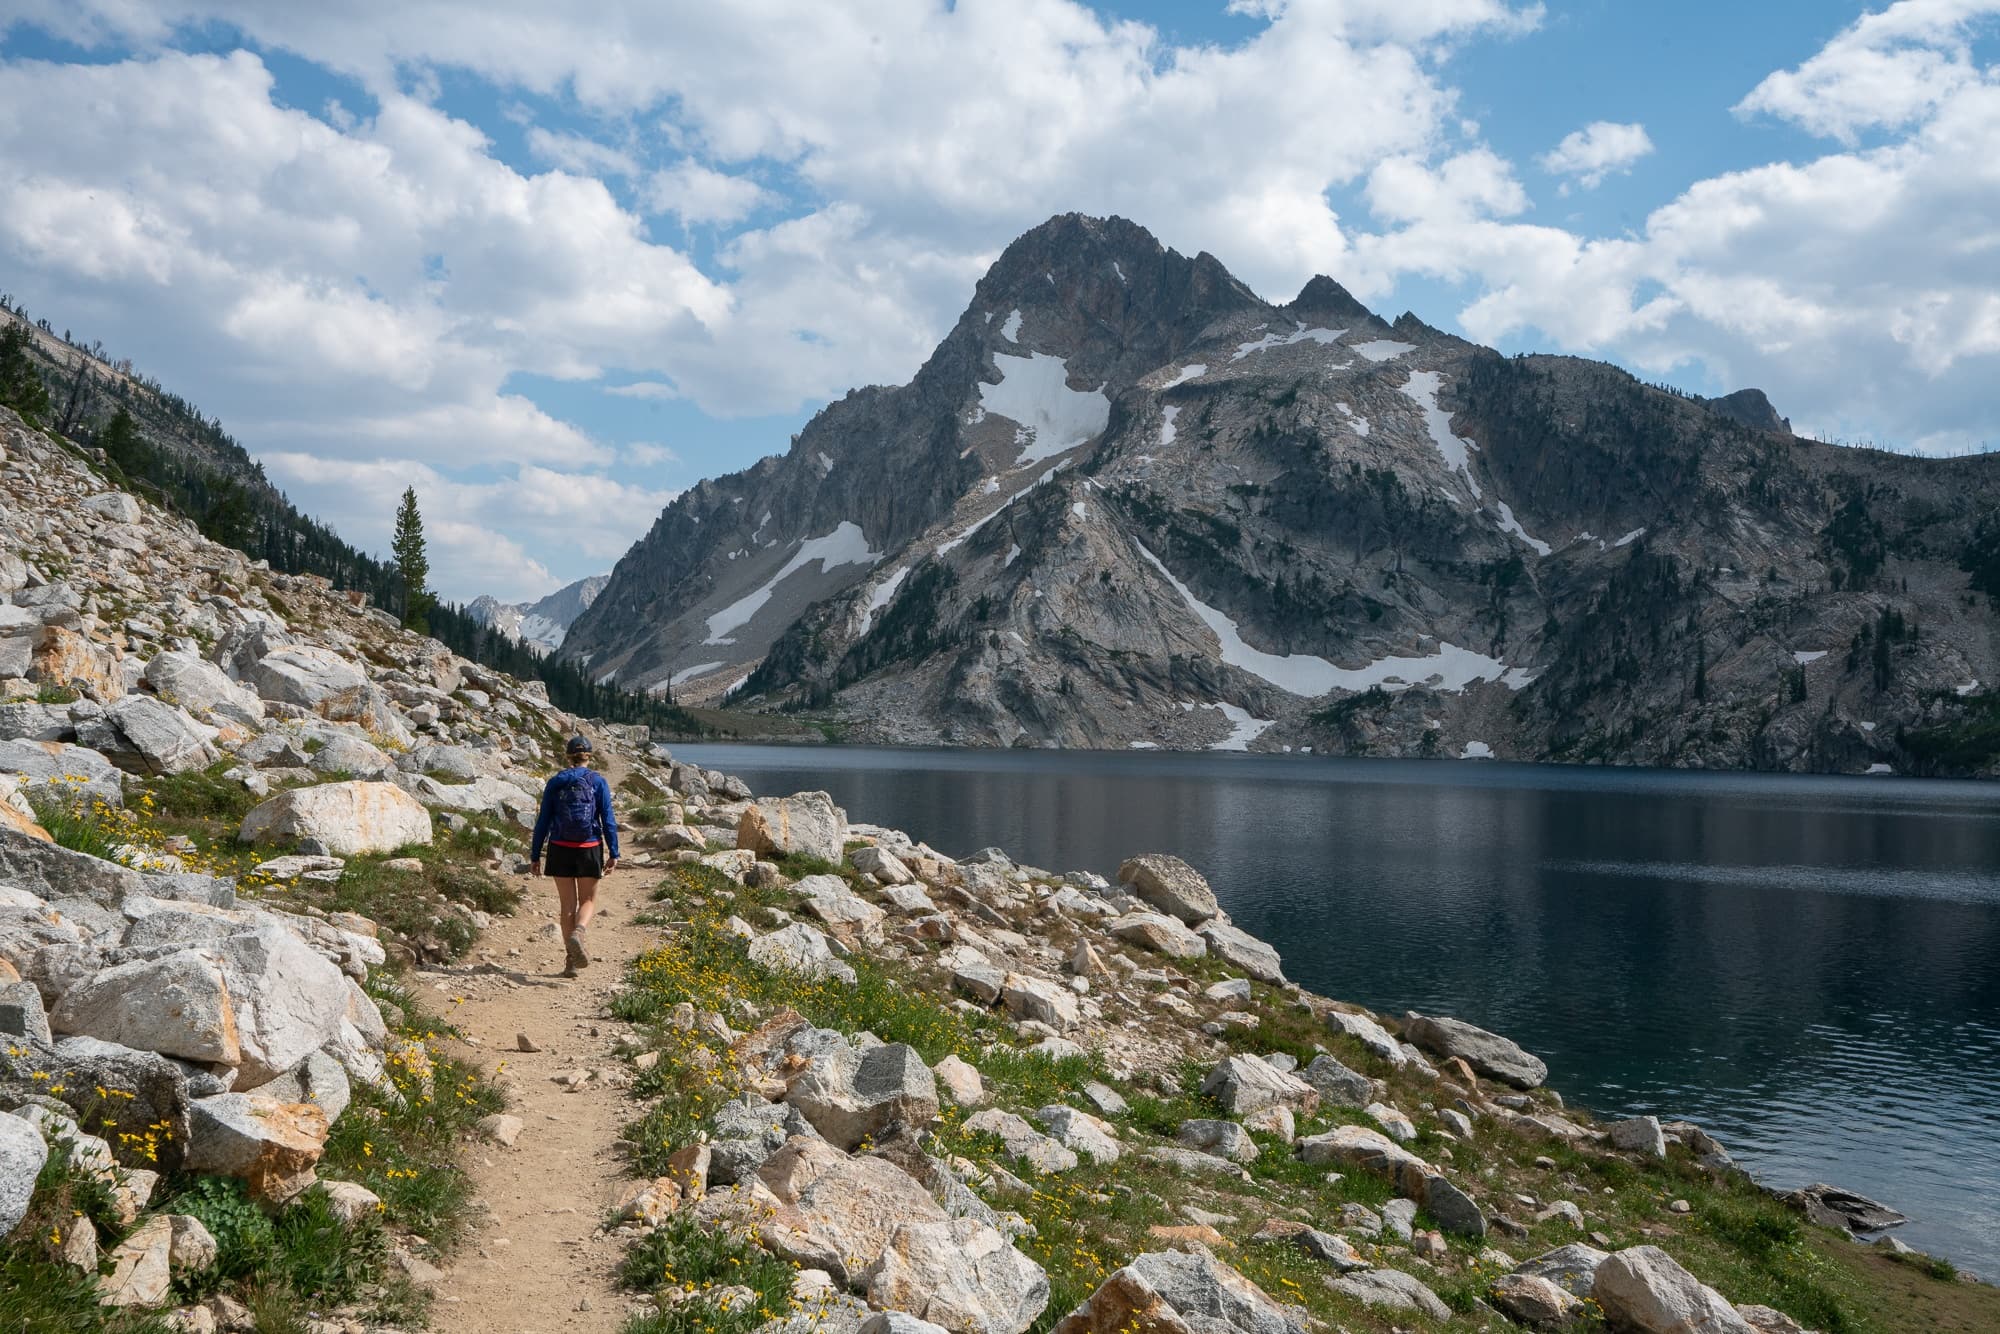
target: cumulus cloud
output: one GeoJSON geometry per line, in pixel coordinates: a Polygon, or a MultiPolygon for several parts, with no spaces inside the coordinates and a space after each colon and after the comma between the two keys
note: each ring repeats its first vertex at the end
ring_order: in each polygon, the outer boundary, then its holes
{"type": "MultiPolygon", "coordinates": [[[[2000,241],[1989,221],[2000,214],[2000,182],[1991,145],[2000,141],[2000,80],[1990,70],[1943,93],[1907,132],[1876,147],[1838,151],[1796,163],[1776,163],[1700,181],[1651,214],[1634,237],[1590,241],[1550,229],[1480,222],[1447,236],[1419,227],[1385,237],[1370,253],[1379,265],[1476,273],[1488,289],[1460,314],[1468,333],[1487,340],[1539,330],[1573,351],[1611,352],[1662,374],[1695,363],[1726,384],[1763,386],[1802,429],[1832,438],[1872,437],[1926,452],[1953,453],[1991,441],[1991,386],[2000,376],[2000,241]]],[[[1864,22],[1770,88],[1828,88],[1828,51],[1844,60],[1864,22]]],[[[1905,21],[1899,41],[1919,41],[1926,31],[1947,55],[1958,39],[1951,23],[1912,26],[1910,12],[1970,11],[1971,5],[1909,5],[1886,12],[1905,21]]],[[[1857,125],[1859,103],[1848,97],[1821,105],[1815,125],[1836,137],[1857,125]]],[[[1892,105],[1905,117],[1908,102],[1877,102],[1878,127],[1892,105]]]]}
{"type": "Polygon", "coordinates": [[[674,214],[687,224],[715,223],[722,224],[741,222],[759,208],[773,202],[775,197],[757,182],[746,177],[726,174],[689,160],[653,175],[644,193],[648,205],[657,212],[674,214]]]}
{"type": "Polygon", "coordinates": [[[449,600],[465,601],[486,592],[506,601],[534,600],[583,574],[606,571],[678,493],[628,482],[600,473],[580,474],[530,465],[501,480],[470,482],[401,458],[351,459],[287,451],[263,456],[269,474],[279,486],[328,497],[321,515],[358,546],[381,553],[387,552],[396,506],[405,486],[417,490],[438,591],[449,600]]]}
{"type": "Polygon", "coordinates": [[[1537,159],[1543,169],[1555,175],[1571,177],[1585,189],[1595,189],[1608,175],[1628,173],[1634,164],[1654,151],[1654,146],[1643,125],[1598,121],[1568,135],[1553,149],[1537,159]]]}
{"type": "Polygon", "coordinates": [[[1975,62],[1969,39],[1976,30],[2000,17],[2000,0],[1899,0],[1881,12],[1864,15],[1799,68],[1775,72],[1760,83],[1736,108],[1739,115],[1768,114],[1852,145],[1865,130],[1905,128],[1929,118],[1965,91],[1976,88],[1990,78],[1975,62]]]}

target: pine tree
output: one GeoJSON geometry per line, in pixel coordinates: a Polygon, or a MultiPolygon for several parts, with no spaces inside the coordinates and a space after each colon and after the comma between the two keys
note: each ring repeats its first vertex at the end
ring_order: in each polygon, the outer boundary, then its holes
{"type": "Polygon", "coordinates": [[[49,401],[45,385],[30,356],[30,335],[21,325],[9,321],[0,336],[0,406],[12,408],[24,417],[45,417],[49,411],[49,401]]]}
{"type": "Polygon", "coordinates": [[[428,633],[428,612],[436,600],[427,587],[428,560],[420,513],[414,488],[405,488],[397,514],[392,546],[398,573],[404,626],[419,633],[428,633]]]}

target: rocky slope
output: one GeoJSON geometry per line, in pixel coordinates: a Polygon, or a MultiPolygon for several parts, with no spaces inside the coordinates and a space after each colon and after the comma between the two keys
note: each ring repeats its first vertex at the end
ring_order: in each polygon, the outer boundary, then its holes
{"type": "Polygon", "coordinates": [[[542,653],[552,652],[560,648],[570,625],[588,608],[609,581],[608,574],[578,580],[533,603],[502,603],[489,595],[482,595],[466,606],[466,614],[478,622],[498,630],[509,639],[542,653]]]}
{"type": "Polygon", "coordinates": [[[1646,386],[1604,364],[1559,357],[1505,358],[1404,317],[1387,324],[1323,277],[1282,307],[1264,303],[1207,255],[1185,259],[1128,222],[1065,216],[1015,241],[980,283],[958,323],[909,386],[860,390],[816,416],[785,454],[684,493],[625,558],[565,646],[623,682],[764,707],[809,706],[845,719],[856,739],[949,744],[1268,749],[1842,771],[1995,772],[2000,762],[1999,457],[1923,460],[1801,441],[1755,390],[1708,402],[1646,386]]]}
{"type": "MultiPolygon", "coordinates": [[[[635,1024],[625,1044],[640,1092],[658,1099],[632,1133],[638,1179],[619,1201],[617,1231],[635,1246],[627,1277],[651,1297],[632,1329],[719,1329],[775,1334],[1256,1331],[1560,1328],[1668,1334],[1799,1334],[1812,1327],[1899,1329],[1906,1293],[1874,1289],[1860,1271],[1895,1243],[1864,1251],[1845,1238],[1901,1222],[1893,1211],[1819,1185],[1778,1201],[1760,1193],[1700,1126],[1650,1114],[1603,1125],[1562,1103],[1541,1061],[1503,1037],[1447,1016],[1379,1017],[1288,984],[1278,950],[1235,927],[1198,871],[1173,857],[1140,854],[1122,866],[1118,882],[1018,865],[996,848],[955,860],[889,827],[850,825],[824,792],[757,800],[728,796],[721,776],[676,763],[658,793],[672,820],[643,838],[677,859],[659,893],[667,941],[638,960],[614,1013],[635,1024]]],[[[2000,1312],[1991,1288],[1912,1277],[1935,1329],[1971,1329],[2000,1312]]]]}
{"type": "MultiPolygon", "coordinates": [[[[480,911],[432,892],[433,845],[460,836],[468,859],[518,838],[534,816],[541,779],[581,720],[549,708],[544,691],[483,670],[317,578],[280,575],[206,539],[188,522],[107,485],[80,451],[0,410],[0,1040],[0,1237],[30,1224],[41,1231],[0,1248],[11,1288],[31,1247],[110,1307],[161,1307],[177,1278],[186,1290],[216,1291],[219,1244],[196,1215],[229,1197],[201,1193],[184,1173],[236,1179],[280,1220],[332,1212],[356,1239],[355,1269],[381,1261],[380,1196],[355,1179],[317,1181],[350,1104],[372,1119],[373,1131],[346,1139],[351,1160],[382,1151],[375,1188],[386,1193],[437,1168],[388,1157],[397,1119],[439,1095],[472,1106],[475,1084],[439,1090],[444,1058],[402,1030],[382,966],[448,954],[477,932],[480,911]],[[243,811],[210,839],[211,820],[168,833],[155,799],[197,811],[243,811]],[[404,928],[396,932],[348,909],[374,886],[404,928]],[[147,1213],[155,1188],[173,1193],[169,1211],[147,1213]],[[70,1215],[66,1199],[111,1201],[70,1215]]],[[[388,1241],[420,1273],[422,1247],[400,1232],[388,1241]]],[[[609,753],[627,752],[618,729],[594,729],[609,753]]],[[[204,1307],[176,1328],[216,1328],[204,1307]]],[[[455,1132],[442,1108],[413,1118],[455,1132]]]]}

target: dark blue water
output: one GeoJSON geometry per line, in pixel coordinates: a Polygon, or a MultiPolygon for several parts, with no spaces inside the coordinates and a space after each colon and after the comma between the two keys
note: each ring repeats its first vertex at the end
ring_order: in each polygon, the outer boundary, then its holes
{"type": "Polygon", "coordinates": [[[1511,1036],[1549,1061],[1554,1088],[1598,1112],[1679,1115],[1704,1123],[1762,1180],[1785,1187],[1822,1179],[1881,1199],[1916,1217],[1900,1237],[1990,1277],[2000,1276],[2000,787],[1959,783],[1292,757],[688,746],[677,757],[742,775],[760,794],[825,788],[858,820],[895,825],[951,854],[997,844],[1026,864],[1109,873],[1132,852],[1173,851],[1205,872],[1235,920],[1281,949],[1288,974],[1314,990],[1395,1014],[1410,1009],[1453,1014],[1511,1036]]]}

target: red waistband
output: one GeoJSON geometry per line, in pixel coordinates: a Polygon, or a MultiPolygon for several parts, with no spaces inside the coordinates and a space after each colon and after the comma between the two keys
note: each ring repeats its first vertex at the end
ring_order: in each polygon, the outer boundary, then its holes
{"type": "Polygon", "coordinates": [[[571,842],[556,840],[550,840],[550,846],[570,848],[579,848],[598,847],[602,841],[594,839],[587,842],[571,842]]]}

